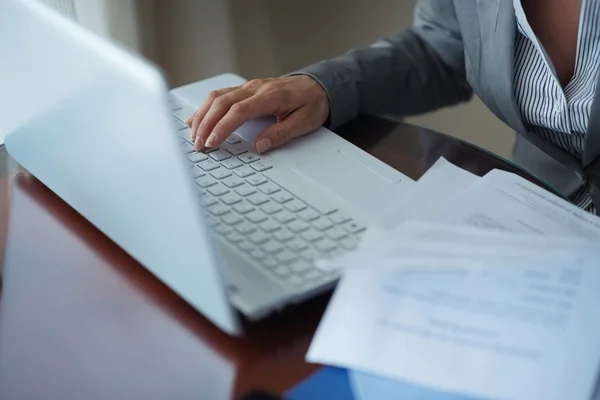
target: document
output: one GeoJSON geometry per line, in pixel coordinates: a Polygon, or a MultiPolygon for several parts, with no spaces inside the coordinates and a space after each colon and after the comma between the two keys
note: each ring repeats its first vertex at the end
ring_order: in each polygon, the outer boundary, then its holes
{"type": "Polygon", "coordinates": [[[400,204],[396,204],[390,209],[383,214],[384,217],[381,222],[381,227],[389,229],[394,228],[403,222],[413,219],[420,219],[421,216],[425,216],[439,206],[440,202],[464,190],[477,181],[479,177],[451,163],[441,156],[414,185],[400,204]]]}
{"type": "Polygon", "coordinates": [[[551,234],[570,235],[595,240],[600,239],[600,218],[585,211],[565,200],[514,174],[498,170],[493,170],[466,189],[458,193],[438,208],[422,218],[421,220],[456,226],[470,226],[485,229],[551,235],[551,234]]]}
{"type": "Polygon", "coordinates": [[[349,368],[444,392],[474,397],[524,400],[549,399],[588,400],[592,394],[600,359],[600,319],[595,317],[600,299],[600,257],[595,247],[583,241],[577,251],[553,250],[547,245],[545,255],[512,257],[496,260],[492,257],[480,257],[383,259],[368,268],[350,268],[340,283],[316,333],[307,355],[309,361],[349,368]]]}
{"type": "Polygon", "coordinates": [[[400,203],[396,204],[390,209],[383,212],[378,225],[370,226],[356,251],[350,252],[336,258],[321,260],[317,261],[317,266],[323,270],[330,271],[339,270],[355,261],[355,255],[360,254],[369,257],[381,250],[383,244],[390,235],[390,231],[406,221],[424,219],[430,213],[439,206],[440,200],[450,197],[466,189],[480,178],[475,175],[456,166],[441,156],[413,186],[400,203]]]}

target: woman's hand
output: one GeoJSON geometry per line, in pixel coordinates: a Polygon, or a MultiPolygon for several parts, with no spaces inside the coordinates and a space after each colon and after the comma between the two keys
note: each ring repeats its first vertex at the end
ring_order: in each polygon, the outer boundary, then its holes
{"type": "Polygon", "coordinates": [[[329,114],[329,104],[326,92],[316,80],[306,75],[253,80],[240,86],[221,89],[211,92],[204,103],[185,123],[191,128],[191,138],[197,150],[218,146],[231,134],[248,120],[271,115],[275,116],[278,122],[268,127],[258,136],[255,144],[257,152],[262,153],[277,147],[291,139],[313,131],[325,122],[329,114]]]}

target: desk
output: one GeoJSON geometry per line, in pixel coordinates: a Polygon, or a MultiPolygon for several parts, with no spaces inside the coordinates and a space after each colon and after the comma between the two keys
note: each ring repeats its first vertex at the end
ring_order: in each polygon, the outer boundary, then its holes
{"type": "MultiPolygon", "coordinates": [[[[252,388],[264,388],[279,394],[284,392],[318,368],[304,362],[304,356],[327,301],[326,295],[258,323],[246,325],[247,335],[241,339],[232,339],[219,331],[152,276],[129,256],[34,178],[22,172],[0,178],[0,217],[10,216],[10,230],[4,224],[0,230],[0,249],[8,238],[5,272],[0,303],[0,396],[2,400],[25,399],[61,400],[74,399],[206,399],[241,394],[252,388]],[[206,390],[213,390],[212,397],[206,396],[206,390]]],[[[412,178],[418,179],[440,155],[468,170],[481,175],[493,168],[508,170],[537,181],[513,165],[473,146],[436,132],[387,120],[363,116],[338,130],[339,134],[412,178]]]]}

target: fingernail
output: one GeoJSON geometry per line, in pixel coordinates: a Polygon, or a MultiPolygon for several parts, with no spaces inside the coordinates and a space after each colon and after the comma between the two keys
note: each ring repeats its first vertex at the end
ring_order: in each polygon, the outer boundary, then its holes
{"type": "Polygon", "coordinates": [[[256,145],[256,149],[258,153],[263,153],[269,150],[270,149],[272,144],[270,139],[266,138],[258,141],[256,145]]]}
{"type": "Polygon", "coordinates": [[[198,150],[202,150],[203,145],[202,140],[199,136],[197,136],[194,142],[195,149],[198,150]]]}
{"type": "Polygon", "coordinates": [[[214,134],[211,134],[206,141],[206,147],[212,147],[214,145],[215,139],[214,134]]]}

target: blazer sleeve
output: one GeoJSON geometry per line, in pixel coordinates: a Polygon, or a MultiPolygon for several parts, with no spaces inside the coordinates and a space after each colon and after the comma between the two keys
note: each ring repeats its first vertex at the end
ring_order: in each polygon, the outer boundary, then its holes
{"type": "Polygon", "coordinates": [[[293,73],[310,75],[322,85],[329,97],[330,113],[327,125],[332,129],[354,118],[360,113],[379,115],[390,114],[405,116],[423,113],[468,100],[472,97],[472,91],[466,80],[463,42],[453,3],[449,0],[418,0],[414,14],[414,23],[410,28],[396,35],[382,39],[365,48],[354,49],[344,55],[316,63],[293,73]]]}

